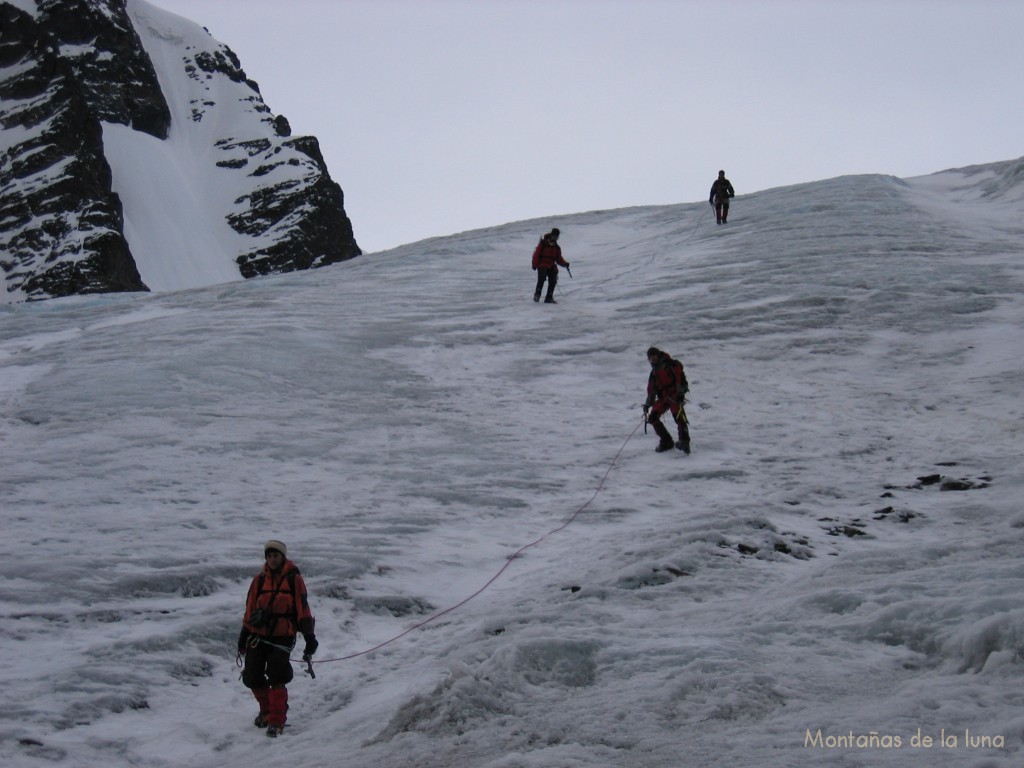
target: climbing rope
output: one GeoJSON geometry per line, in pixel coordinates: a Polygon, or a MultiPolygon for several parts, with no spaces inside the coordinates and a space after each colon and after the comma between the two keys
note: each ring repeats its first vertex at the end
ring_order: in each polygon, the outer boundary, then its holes
{"type": "MultiPolygon", "coordinates": [[[[612,459],[591,497],[581,504],[565,522],[531,542],[522,546],[508,558],[503,566],[477,590],[459,602],[415,624],[398,634],[367,649],[347,655],[334,658],[315,660],[311,664],[323,664],[350,660],[373,653],[397,641],[415,631],[461,608],[484,592],[499,579],[519,555],[544,541],[547,537],[562,531],[575,521],[579,516],[594,500],[602,490],[612,470],[618,461],[625,447],[639,429],[643,422],[636,425],[626,438],[612,459]]],[[[309,672],[313,672],[310,665],[309,672]]]]}
{"type": "MultiPolygon", "coordinates": [[[[646,418],[633,428],[614,456],[591,497],[581,504],[565,522],[533,541],[522,546],[508,558],[503,566],[477,590],[459,602],[420,621],[398,634],[367,649],[343,656],[312,661],[308,659],[301,660],[307,667],[307,673],[314,677],[312,665],[346,661],[368,655],[394,643],[408,635],[458,610],[473,600],[493,585],[522,553],[544,541],[547,537],[562,531],[575,521],[579,516],[594,500],[603,488],[610,473],[618,461],[626,445],[634,436],[642,425],[646,427],[646,418]]],[[[707,212],[703,210],[687,236],[680,245],[686,245],[695,235],[707,212]]],[[[656,254],[652,251],[649,263],[653,263],[656,254]]],[[[625,272],[631,272],[641,267],[637,266],[625,272]]],[[[611,279],[618,279],[621,275],[611,279]]],[[[564,295],[559,288],[560,295],[564,295]]]]}

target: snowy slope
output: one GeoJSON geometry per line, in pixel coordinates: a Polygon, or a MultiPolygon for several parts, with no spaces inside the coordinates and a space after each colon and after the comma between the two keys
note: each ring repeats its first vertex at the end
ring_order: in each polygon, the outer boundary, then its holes
{"type": "Polygon", "coordinates": [[[17,766],[234,766],[527,768],[728,766],[1020,766],[1024,604],[1020,350],[1024,344],[1020,160],[909,180],[875,176],[841,178],[736,198],[728,226],[716,227],[707,203],[574,214],[434,239],[327,269],[161,295],[87,297],[0,308],[0,492],[7,553],[2,562],[2,675],[8,686],[0,739],[17,766]],[[250,725],[255,704],[239,682],[233,654],[245,590],[268,537],[286,540],[309,585],[321,643],[315,681],[295,672],[288,734],[272,743],[250,725]],[[684,358],[691,387],[692,456],[657,454],[639,419],[651,343],[684,358]],[[533,303],[529,257],[538,235],[558,225],[573,278],[563,272],[556,306],[533,303]]]}

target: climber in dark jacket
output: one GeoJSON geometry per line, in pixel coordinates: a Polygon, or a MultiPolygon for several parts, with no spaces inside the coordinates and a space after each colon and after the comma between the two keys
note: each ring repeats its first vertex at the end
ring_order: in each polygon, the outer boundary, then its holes
{"type": "Polygon", "coordinates": [[[717,178],[711,188],[709,200],[710,204],[715,208],[717,224],[723,224],[727,223],[730,201],[735,195],[733,187],[731,183],[725,176],[725,170],[720,170],[717,178]]]}
{"type": "Polygon", "coordinates": [[[660,440],[656,451],[663,452],[675,447],[689,455],[690,451],[690,438],[687,419],[684,408],[684,398],[689,389],[682,363],[655,347],[649,347],[647,355],[651,368],[647,388],[648,395],[644,407],[645,420],[652,425],[660,440]],[[679,440],[674,443],[670,434],[660,419],[666,411],[671,414],[678,427],[679,440]]]}

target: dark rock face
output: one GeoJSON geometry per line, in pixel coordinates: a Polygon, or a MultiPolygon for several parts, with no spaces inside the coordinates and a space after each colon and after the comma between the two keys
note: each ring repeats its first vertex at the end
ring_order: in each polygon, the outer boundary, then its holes
{"type": "MultiPolygon", "coordinates": [[[[348,258],[359,251],[349,221],[333,215],[334,211],[343,209],[343,192],[339,185],[332,181],[327,173],[317,140],[313,137],[302,137],[284,142],[283,146],[292,147],[311,160],[316,170],[312,183],[288,181],[262,188],[236,201],[245,208],[242,212],[229,216],[229,222],[236,231],[254,235],[262,235],[282,227],[286,228],[295,235],[236,258],[244,277],[313,268],[348,258]],[[330,245],[326,253],[322,244],[330,245]]],[[[251,173],[255,176],[263,175],[275,161],[265,156],[264,163],[251,173]]],[[[283,162],[300,164],[293,158],[283,162]]]]}
{"type": "Polygon", "coordinates": [[[71,65],[57,54],[55,41],[34,19],[8,4],[0,4],[0,128],[3,132],[0,160],[0,264],[6,276],[7,291],[29,299],[85,293],[146,290],[122,232],[123,226],[121,203],[111,190],[111,171],[104,156],[101,126],[71,65]],[[13,68],[19,72],[15,77],[4,76],[13,68]]]}
{"type": "MultiPolygon", "coordinates": [[[[203,141],[211,150],[210,170],[194,169],[204,180],[207,174],[230,174],[228,183],[210,185],[238,190],[228,199],[218,198],[200,182],[188,194],[208,195],[202,206],[221,227],[247,236],[230,240],[233,253],[223,254],[223,243],[203,243],[200,252],[234,260],[242,277],[313,268],[355,257],[361,253],[344,210],[342,189],[330,178],[315,137],[293,137],[286,117],[273,115],[233,52],[191,23],[165,14],[148,18],[156,9],[129,12],[125,0],[39,0],[35,17],[0,0],[0,265],[3,269],[7,301],[37,299],[83,293],[149,290],[125,234],[126,207],[112,189],[135,188],[123,179],[123,165],[115,186],[105,151],[102,123],[122,125],[165,141],[173,130],[188,136],[187,149],[192,162],[203,141]],[[193,96],[187,104],[171,105],[161,90],[160,79],[184,85],[193,96]],[[182,48],[155,60],[146,49],[155,41],[182,48]],[[230,125],[231,135],[212,134],[220,124],[230,125]]],[[[149,230],[137,211],[131,221],[135,233],[149,230]]],[[[148,253],[135,234],[131,246],[148,253]]]]}
{"type": "Polygon", "coordinates": [[[289,121],[282,115],[278,115],[273,122],[278,136],[287,137],[291,135],[291,129],[289,121]]]}
{"type": "Polygon", "coordinates": [[[87,102],[99,120],[127,125],[161,139],[166,138],[171,120],[170,112],[159,85],[156,72],[126,11],[125,0],[41,0],[38,5],[40,23],[61,45],[62,56],[71,66],[85,94],[87,102]]]}

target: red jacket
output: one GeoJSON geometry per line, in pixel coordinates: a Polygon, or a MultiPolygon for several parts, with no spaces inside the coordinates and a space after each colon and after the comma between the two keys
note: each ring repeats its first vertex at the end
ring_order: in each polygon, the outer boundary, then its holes
{"type": "Polygon", "coordinates": [[[309,607],[305,583],[298,569],[291,560],[287,560],[276,574],[266,565],[253,580],[248,591],[243,626],[244,631],[266,638],[288,638],[293,641],[297,633],[313,634],[315,621],[309,607]],[[257,608],[270,613],[269,621],[255,627],[250,623],[257,608]]]}
{"type": "Polygon", "coordinates": [[[541,269],[554,269],[557,271],[556,263],[564,266],[568,266],[561,254],[561,249],[557,242],[551,241],[546,234],[540,240],[534,251],[532,263],[534,270],[541,269]]]}

